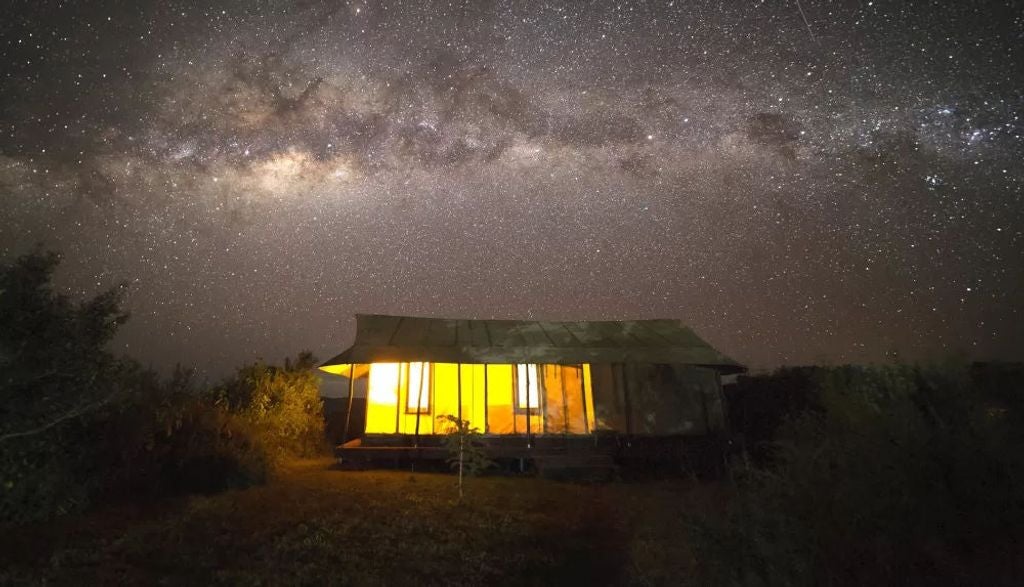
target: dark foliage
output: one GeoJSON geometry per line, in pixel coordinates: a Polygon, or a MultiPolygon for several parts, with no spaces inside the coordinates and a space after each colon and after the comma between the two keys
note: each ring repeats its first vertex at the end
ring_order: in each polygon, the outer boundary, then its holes
{"type": "Polygon", "coordinates": [[[458,493],[460,501],[464,495],[464,476],[477,476],[493,466],[493,462],[488,459],[481,440],[481,433],[479,429],[472,426],[468,420],[464,420],[450,414],[436,416],[445,434],[443,444],[449,455],[446,461],[452,469],[458,473],[458,493]]]}
{"type": "Polygon", "coordinates": [[[108,291],[80,304],[52,290],[51,277],[60,259],[55,253],[33,252],[0,271],[0,483],[0,520],[32,519],[42,513],[61,513],[75,509],[87,502],[97,489],[97,481],[86,476],[94,432],[85,421],[128,394],[123,383],[133,375],[134,366],[109,354],[103,348],[127,317],[119,308],[123,288],[108,291]]]}
{"type": "Polygon", "coordinates": [[[758,463],[764,463],[772,452],[772,444],[778,430],[787,419],[813,409],[821,409],[818,402],[819,390],[819,379],[823,369],[819,367],[785,367],[771,373],[753,376],[740,376],[734,384],[726,386],[724,390],[728,408],[727,414],[729,429],[733,432],[734,448],[744,453],[758,463]]]}
{"type": "Polygon", "coordinates": [[[286,359],[283,367],[276,367],[259,362],[239,368],[234,376],[212,392],[210,397],[215,405],[223,407],[249,424],[269,456],[276,459],[295,456],[305,457],[322,454],[326,447],[322,401],[319,394],[319,380],[313,372],[316,361],[312,354],[303,351],[294,361],[286,359]]]}
{"type": "Polygon", "coordinates": [[[80,303],[52,290],[51,280],[60,258],[54,253],[33,252],[0,269],[0,525],[48,518],[80,509],[96,501],[132,496],[218,490],[261,482],[283,456],[314,454],[322,444],[323,427],[316,378],[311,371],[313,359],[307,352],[281,368],[260,363],[241,368],[233,378],[211,391],[197,389],[188,371],[180,368],[166,381],[127,358],[115,357],[104,348],[128,316],[120,310],[122,286],[80,303]]]}
{"type": "Polygon", "coordinates": [[[908,366],[819,368],[814,371],[813,399],[806,410],[783,419],[775,434],[769,464],[751,467],[744,463],[734,468],[738,491],[724,519],[696,515],[692,521],[701,564],[709,582],[740,585],[1012,584],[1024,557],[1024,400],[1019,366],[952,364],[927,367],[908,366]]]}

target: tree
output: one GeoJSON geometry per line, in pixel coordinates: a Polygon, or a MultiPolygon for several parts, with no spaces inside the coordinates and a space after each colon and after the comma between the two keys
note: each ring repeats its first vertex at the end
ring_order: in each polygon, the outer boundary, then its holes
{"type": "Polygon", "coordinates": [[[116,373],[126,366],[105,350],[105,346],[129,317],[120,307],[125,287],[121,285],[82,302],[75,303],[66,295],[54,292],[51,282],[53,274],[60,261],[59,254],[37,250],[18,258],[12,265],[0,267],[0,441],[36,434],[108,403],[119,390],[110,384],[116,373]]]}
{"type": "Polygon", "coordinates": [[[0,267],[0,519],[31,519],[74,509],[88,500],[93,488],[80,474],[92,461],[90,452],[94,446],[85,421],[124,393],[123,374],[134,369],[134,363],[113,357],[104,347],[129,316],[120,307],[125,287],[119,286],[80,302],[53,290],[52,277],[61,259],[57,253],[36,250],[0,267]]]}
{"type": "Polygon", "coordinates": [[[312,372],[313,358],[307,352],[280,368],[259,363],[240,368],[235,377],[216,390],[196,390],[188,371],[179,367],[167,382],[129,358],[116,357],[104,348],[129,316],[120,307],[125,288],[121,285],[80,303],[54,290],[52,280],[60,255],[37,250],[0,267],[0,525],[18,524],[79,510],[98,500],[148,493],[161,494],[219,490],[262,482],[279,457],[313,454],[324,445],[319,380],[312,372]]]}
{"type": "Polygon", "coordinates": [[[445,433],[444,445],[450,455],[447,461],[451,467],[458,471],[458,489],[460,502],[464,495],[464,475],[476,476],[494,464],[486,457],[480,439],[481,433],[477,427],[471,427],[470,422],[449,414],[436,417],[443,423],[445,433]]]}

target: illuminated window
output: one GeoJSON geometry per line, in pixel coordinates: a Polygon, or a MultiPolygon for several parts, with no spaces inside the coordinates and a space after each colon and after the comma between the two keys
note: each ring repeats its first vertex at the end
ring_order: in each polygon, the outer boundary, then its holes
{"type": "Polygon", "coordinates": [[[537,411],[539,408],[539,381],[540,370],[537,364],[516,364],[516,411],[537,411]]]}
{"type": "Polygon", "coordinates": [[[406,413],[413,414],[431,413],[431,389],[430,364],[425,362],[412,362],[405,365],[406,369],[407,392],[406,413]]]}

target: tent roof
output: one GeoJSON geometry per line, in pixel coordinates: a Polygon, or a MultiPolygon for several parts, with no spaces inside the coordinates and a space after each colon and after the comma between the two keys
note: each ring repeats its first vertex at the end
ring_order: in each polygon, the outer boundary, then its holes
{"type": "Polygon", "coordinates": [[[327,372],[339,372],[331,366],[384,362],[424,361],[454,363],[542,363],[565,364],[594,363],[665,363],[688,364],[712,367],[723,373],[745,372],[744,367],[717,351],[677,320],[666,319],[623,321],[580,321],[568,322],[501,320],[473,320],[358,314],[356,339],[350,348],[320,366],[327,372]]]}

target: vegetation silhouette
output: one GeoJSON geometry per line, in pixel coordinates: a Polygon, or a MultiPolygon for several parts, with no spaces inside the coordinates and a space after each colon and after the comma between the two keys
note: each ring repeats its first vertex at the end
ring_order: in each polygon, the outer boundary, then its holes
{"type": "Polygon", "coordinates": [[[733,423],[758,442],[748,454],[738,454],[731,469],[736,483],[724,517],[692,513],[687,518],[705,580],[715,584],[759,585],[964,584],[1012,584],[1024,570],[1024,399],[1020,389],[1024,368],[1018,364],[975,364],[953,361],[941,364],[788,369],[742,382],[732,390],[733,423]]]}
{"type": "Polygon", "coordinates": [[[0,526],[45,519],[80,510],[98,501],[242,487],[263,481],[284,458],[322,453],[324,442],[318,380],[311,370],[316,360],[307,352],[280,368],[260,363],[240,367],[232,377],[209,389],[198,388],[190,371],[179,367],[166,380],[129,358],[115,356],[105,348],[128,317],[121,307],[126,288],[122,285],[79,303],[53,289],[52,278],[61,258],[57,253],[35,250],[0,269],[0,526]]]}
{"type": "MultiPolygon", "coordinates": [[[[573,489],[541,480],[481,479],[472,499],[442,506],[438,500],[450,483],[428,476],[414,478],[354,474],[343,483],[295,465],[295,458],[324,455],[324,426],[314,357],[305,352],[277,367],[260,362],[242,366],[218,385],[199,385],[189,370],[179,367],[166,379],[105,348],[129,316],[122,309],[123,285],[78,302],[55,290],[52,279],[61,257],[38,249],[0,267],[0,525],[25,527],[98,504],[254,486],[282,471],[288,478],[259,489],[190,501],[198,509],[168,514],[127,533],[129,541],[107,538],[70,550],[49,539],[51,569],[44,572],[20,567],[0,579],[70,579],[77,571],[133,553],[140,583],[199,559],[209,571],[224,562],[208,554],[215,543],[226,552],[238,541],[280,569],[296,561],[296,577],[340,581],[330,564],[347,564],[368,581],[408,579],[403,573],[430,567],[440,577],[597,579],[664,584],[689,573],[700,583],[726,585],[1015,584],[1024,573],[1024,365],[952,360],[941,364],[783,368],[766,376],[744,377],[726,390],[734,449],[726,477],[716,482],[620,483],[573,489]],[[381,536],[415,554],[396,567],[385,567],[362,535],[381,536]],[[251,519],[248,539],[229,534],[244,519],[251,519]],[[453,541],[450,550],[427,538],[409,546],[411,534],[453,541]],[[453,568],[466,559],[479,561],[479,569],[453,568]],[[591,501],[573,505],[569,496],[578,492],[591,501]],[[155,556],[165,566],[146,567],[155,556]]],[[[447,444],[455,467],[470,475],[486,465],[469,423],[449,416],[447,444]]],[[[260,582],[255,558],[226,576],[260,582]]],[[[111,533],[120,534],[124,524],[107,521],[111,533]]]]}

